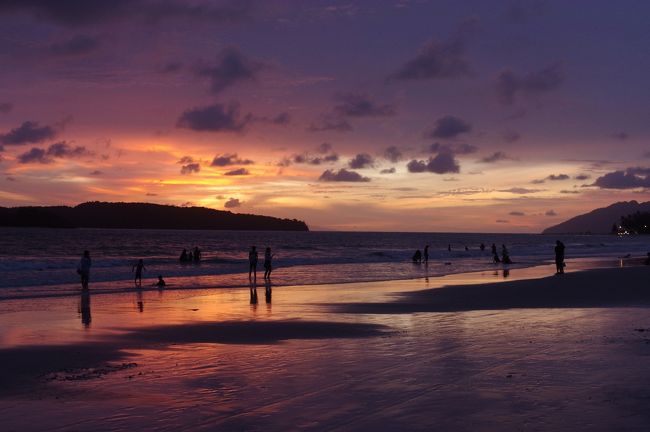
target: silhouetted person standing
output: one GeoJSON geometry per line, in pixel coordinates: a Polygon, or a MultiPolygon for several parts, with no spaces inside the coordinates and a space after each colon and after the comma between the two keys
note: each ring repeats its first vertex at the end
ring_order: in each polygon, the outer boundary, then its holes
{"type": "Polygon", "coordinates": [[[193,258],[195,263],[196,263],[200,262],[201,258],[201,252],[197,245],[194,249],[194,254],[193,258]]]}
{"type": "Polygon", "coordinates": [[[186,248],[185,250],[184,248],[179,258],[179,260],[182,264],[183,263],[188,261],[188,256],[186,248]]]}
{"type": "Polygon", "coordinates": [[[256,271],[258,260],[258,253],[255,246],[251,246],[251,248],[248,255],[249,265],[249,279],[251,279],[251,274],[256,280],[256,271]]]}
{"type": "Polygon", "coordinates": [[[429,256],[429,251],[428,253],[429,247],[429,245],[426,245],[424,248],[424,263],[427,264],[428,264],[429,256]]]}
{"type": "Polygon", "coordinates": [[[77,271],[81,278],[82,291],[88,291],[89,278],[89,274],[92,263],[90,256],[89,251],[85,250],[83,255],[78,265],[77,271]]]}
{"type": "Polygon", "coordinates": [[[495,263],[500,263],[501,261],[497,253],[497,249],[495,244],[493,243],[491,247],[492,255],[493,255],[493,259],[495,263]]]}
{"type": "Polygon", "coordinates": [[[265,271],[264,275],[264,279],[269,279],[272,271],[272,260],[274,256],[271,252],[271,248],[267,247],[265,251],[264,262],[264,267],[265,271]]]}
{"type": "Polygon", "coordinates": [[[565,265],[564,261],[565,255],[565,245],[561,241],[557,240],[556,245],[554,249],[555,254],[556,272],[558,274],[563,274],[565,265]]]}
{"type": "Polygon", "coordinates": [[[511,259],[510,259],[508,251],[505,245],[503,243],[502,248],[502,260],[504,264],[508,264],[512,263],[511,259]]]}
{"type": "Polygon", "coordinates": [[[142,282],[142,271],[147,269],[145,267],[142,259],[138,259],[140,260],[132,267],[132,272],[135,271],[134,284],[137,286],[141,286],[142,282]]]}
{"type": "Polygon", "coordinates": [[[480,246],[480,250],[483,252],[485,250],[485,246],[484,243],[481,243],[480,246]]]}

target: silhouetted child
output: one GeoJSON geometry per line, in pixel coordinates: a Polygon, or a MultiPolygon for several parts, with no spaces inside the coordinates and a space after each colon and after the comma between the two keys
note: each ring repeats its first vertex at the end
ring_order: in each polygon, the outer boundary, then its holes
{"type": "Polygon", "coordinates": [[[258,253],[255,246],[251,246],[251,248],[248,255],[249,265],[249,280],[251,277],[251,273],[256,280],[256,271],[258,260],[258,253]]]}
{"type": "Polygon", "coordinates": [[[179,260],[182,264],[183,263],[188,261],[188,256],[186,248],[185,250],[184,248],[179,258],[179,260]]]}
{"type": "Polygon", "coordinates": [[[414,254],[412,258],[413,263],[421,263],[422,259],[422,254],[420,250],[418,248],[414,254]]]}
{"type": "Polygon", "coordinates": [[[201,258],[201,252],[197,245],[194,249],[194,254],[193,259],[195,263],[196,263],[200,262],[201,258]]]}
{"type": "Polygon", "coordinates": [[[137,286],[141,286],[142,280],[142,271],[147,269],[145,267],[142,259],[138,259],[140,260],[132,267],[132,272],[135,271],[134,284],[137,286]]]}
{"type": "Polygon", "coordinates": [[[92,263],[90,256],[89,251],[85,250],[83,255],[78,265],[77,269],[77,273],[80,275],[82,288],[83,291],[88,291],[89,278],[89,274],[92,263]]]}
{"type": "Polygon", "coordinates": [[[271,248],[267,247],[265,251],[264,264],[265,273],[264,274],[264,279],[270,278],[270,277],[272,270],[272,260],[274,256],[271,252],[271,248]]]}
{"type": "Polygon", "coordinates": [[[158,282],[156,284],[157,287],[160,288],[164,288],[166,285],[166,283],[163,278],[162,275],[158,275],[158,282]]]}

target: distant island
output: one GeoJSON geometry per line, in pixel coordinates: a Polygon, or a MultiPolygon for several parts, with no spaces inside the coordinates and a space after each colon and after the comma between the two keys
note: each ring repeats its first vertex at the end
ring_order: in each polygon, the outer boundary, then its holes
{"type": "Polygon", "coordinates": [[[640,203],[636,201],[630,201],[628,202],[617,202],[607,207],[596,209],[588,213],[577,216],[559,224],[550,227],[544,230],[541,234],[601,234],[618,233],[619,231],[637,234],[648,234],[650,225],[650,202],[640,203]]]}
{"type": "Polygon", "coordinates": [[[202,207],[183,207],[145,203],[135,203],[87,202],[74,207],[64,206],[55,206],[41,207],[37,206],[19,207],[0,207],[0,226],[23,227],[72,228],[112,228],[135,229],[192,229],[215,230],[258,230],[281,231],[309,231],[307,224],[301,220],[279,218],[249,214],[239,214],[202,207]]]}

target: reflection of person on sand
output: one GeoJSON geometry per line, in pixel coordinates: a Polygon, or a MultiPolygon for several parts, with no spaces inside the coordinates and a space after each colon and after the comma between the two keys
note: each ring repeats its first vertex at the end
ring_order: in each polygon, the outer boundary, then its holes
{"type": "Polygon", "coordinates": [[[90,268],[92,263],[90,256],[89,251],[85,250],[83,255],[78,265],[77,269],[77,273],[80,275],[81,279],[82,291],[88,291],[89,277],[90,268]]]}
{"type": "Polygon", "coordinates": [[[507,264],[511,263],[511,262],[508,251],[505,245],[506,244],[502,244],[502,252],[501,257],[503,264],[507,264]]]}
{"type": "Polygon", "coordinates": [[[162,275],[158,275],[158,282],[154,285],[159,288],[163,288],[166,286],[166,282],[164,280],[162,275]]]}
{"type": "Polygon", "coordinates": [[[418,248],[414,254],[412,258],[413,263],[421,263],[422,259],[422,254],[420,250],[418,248]]]}
{"type": "Polygon", "coordinates": [[[90,292],[82,292],[80,299],[79,308],[78,312],[81,314],[81,322],[87,329],[90,325],[92,320],[91,316],[90,297],[90,292]]]}
{"type": "Polygon", "coordinates": [[[251,246],[251,248],[248,255],[249,265],[249,279],[251,279],[251,273],[256,280],[256,271],[258,259],[258,253],[256,249],[256,246],[251,246]]]}
{"type": "Polygon", "coordinates": [[[270,279],[267,279],[265,282],[265,296],[266,302],[267,304],[271,304],[272,298],[272,288],[271,284],[270,279]]]}
{"type": "Polygon", "coordinates": [[[565,245],[561,241],[557,240],[556,245],[554,249],[555,255],[556,270],[556,274],[563,274],[565,265],[564,261],[565,253],[565,245]]]}
{"type": "Polygon", "coordinates": [[[264,264],[265,273],[264,274],[264,279],[269,279],[272,271],[272,260],[274,256],[275,255],[271,253],[271,248],[267,247],[265,251],[264,264]]]}
{"type": "Polygon", "coordinates": [[[257,288],[255,283],[253,281],[250,285],[250,304],[253,305],[259,304],[258,303],[257,288]]]}
{"type": "Polygon", "coordinates": [[[141,286],[142,282],[142,271],[147,269],[145,267],[142,259],[138,259],[140,260],[132,267],[132,272],[135,271],[134,284],[137,286],[141,286]]]}

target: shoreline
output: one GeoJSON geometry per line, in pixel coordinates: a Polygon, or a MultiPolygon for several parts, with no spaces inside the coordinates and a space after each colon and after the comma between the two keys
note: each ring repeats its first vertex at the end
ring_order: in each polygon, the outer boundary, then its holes
{"type": "MultiPolygon", "coordinates": [[[[93,289],[92,279],[90,292],[94,295],[111,295],[123,293],[138,292],[176,291],[189,292],[193,291],[202,292],[211,290],[230,289],[247,289],[251,287],[246,273],[230,273],[226,274],[204,275],[181,277],[170,277],[166,279],[172,281],[163,289],[147,284],[140,288],[131,285],[131,280],[109,281],[95,282],[99,286],[129,285],[127,287],[93,289]],[[205,285],[178,286],[173,283],[176,279],[219,278],[237,277],[243,281],[240,285],[210,286],[208,281],[205,285]]],[[[505,270],[517,273],[525,269],[549,267],[553,262],[549,259],[541,262],[516,262],[511,265],[493,264],[487,264],[485,268],[468,271],[461,269],[440,274],[423,274],[416,277],[409,276],[392,278],[380,277],[349,281],[290,283],[285,284],[272,282],[274,286],[286,288],[306,286],[316,286],[341,285],[363,283],[385,283],[397,281],[414,281],[429,278],[443,278],[458,275],[480,273],[505,270]]],[[[42,285],[7,288],[13,295],[0,295],[0,302],[16,300],[30,300],[52,298],[77,297],[81,292],[80,288],[69,289],[76,284],[68,284],[42,285]],[[69,290],[64,292],[42,292],[32,293],[28,291],[44,287],[55,290],[59,288],[69,290]]],[[[641,265],[642,257],[580,257],[567,260],[568,266],[567,273],[598,268],[606,268],[641,265]]],[[[266,282],[263,278],[256,282],[259,287],[266,282]]],[[[342,264],[326,264],[335,267],[342,264]]],[[[417,267],[426,268],[422,264],[417,267]]],[[[151,277],[152,282],[157,279],[151,277]]]]}

